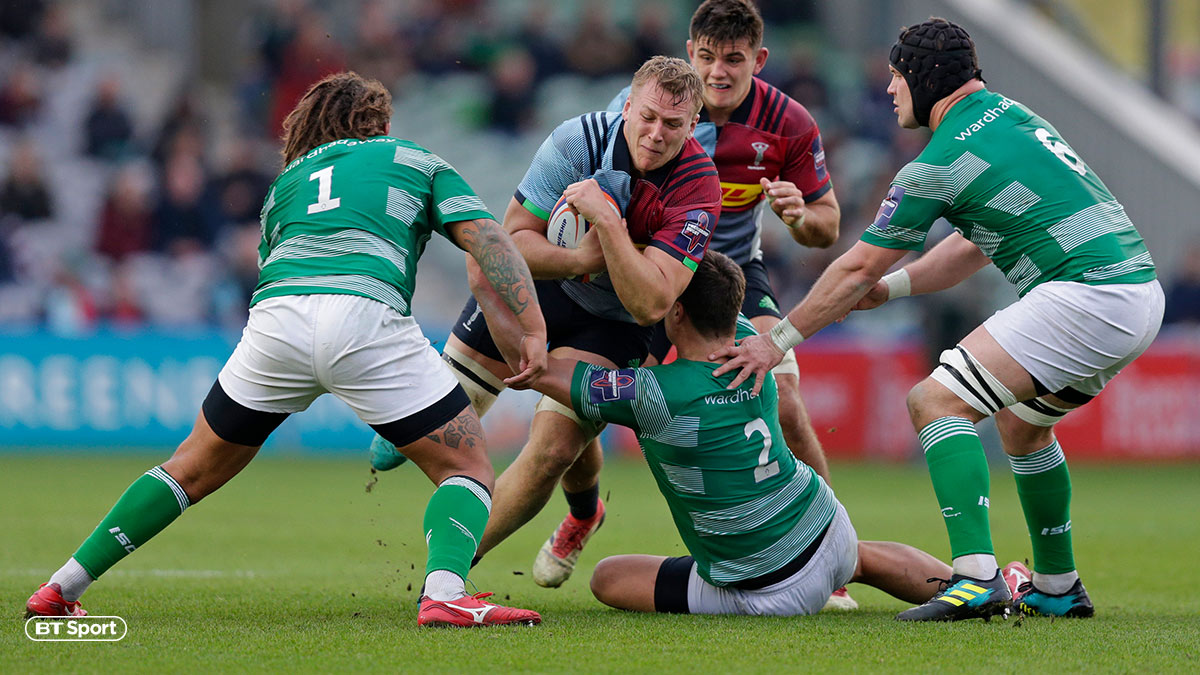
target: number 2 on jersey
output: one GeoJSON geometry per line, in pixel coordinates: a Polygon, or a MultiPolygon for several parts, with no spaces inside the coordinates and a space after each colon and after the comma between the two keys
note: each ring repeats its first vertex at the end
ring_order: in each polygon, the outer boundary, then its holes
{"type": "Polygon", "coordinates": [[[772,461],[768,463],[769,453],[772,446],[772,439],[766,423],[762,418],[758,418],[745,425],[744,432],[747,439],[752,438],[754,432],[759,432],[763,435],[764,443],[763,448],[759,455],[758,465],[754,471],[755,483],[761,482],[780,473],[779,461],[772,461]]]}
{"type": "Polygon", "coordinates": [[[308,205],[307,212],[310,215],[327,211],[340,207],[340,198],[331,198],[332,178],[334,167],[329,166],[325,168],[314,172],[309,177],[309,181],[318,180],[318,202],[308,205]]]}

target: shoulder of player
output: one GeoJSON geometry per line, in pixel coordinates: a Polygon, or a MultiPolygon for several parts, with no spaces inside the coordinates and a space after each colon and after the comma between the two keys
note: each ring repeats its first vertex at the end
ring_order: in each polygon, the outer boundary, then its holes
{"type": "Polygon", "coordinates": [[[758,99],[747,125],[759,130],[782,137],[794,137],[805,136],[816,126],[816,122],[806,107],[776,87],[757,77],[754,80],[758,99]]]}
{"type": "Polygon", "coordinates": [[[713,196],[705,193],[707,188],[719,198],[720,192],[720,184],[716,165],[700,144],[695,138],[689,138],[682,148],[677,162],[662,187],[664,196],[668,196],[683,185],[694,184],[694,189],[687,192],[703,199],[713,196]]]}

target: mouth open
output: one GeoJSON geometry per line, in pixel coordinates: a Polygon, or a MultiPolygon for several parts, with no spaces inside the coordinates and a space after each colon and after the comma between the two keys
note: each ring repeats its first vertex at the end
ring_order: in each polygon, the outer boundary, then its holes
{"type": "Polygon", "coordinates": [[[727,90],[731,88],[731,84],[721,83],[713,83],[708,86],[721,91],[727,90]]]}

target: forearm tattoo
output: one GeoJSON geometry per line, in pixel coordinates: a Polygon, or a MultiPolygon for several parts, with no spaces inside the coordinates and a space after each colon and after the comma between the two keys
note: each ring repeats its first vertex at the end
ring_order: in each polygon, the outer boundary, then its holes
{"type": "Polygon", "coordinates": [[[525,261],[511,239],[494,221],[475,219],[461,229],[464,247],[475,258],[489,282],[510,309],[519,317],[537,299],[531,274],[525,261]]]}
{"type": "Polygon", "coordinates": [[[426,436],[429,440],[453,449],[464,447],[472,449],[485,447],[482,428],[477,417],[468,410],[442,427],[426,436]]]}

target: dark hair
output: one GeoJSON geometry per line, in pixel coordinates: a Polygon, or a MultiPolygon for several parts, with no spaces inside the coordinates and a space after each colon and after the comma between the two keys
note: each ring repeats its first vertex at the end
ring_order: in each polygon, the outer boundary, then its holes
{"type": "Polygon", "coordinates": [[[745,38],[753,50],[761,46],[763,38],[764,26],[760,12],[751,0],[705,0],[693,14],[690,25],[689,36],[694,42],[703,39],[715,45],[735,42],[745,38]]]}
{"type": "Polygon", "coordinates": [[[709,338],[732,337],[736,331],[736,323],[744,298],[746,283],[741,267],[727,256],[709,248],[700,262],[690,282],[679,298],[691,323],[702,336],[709,338]]]}
{"type": "Polygon", "coordinates": [[[330,75],[317,82],[308,90],[283,122],[283,156],[285,165],[320,145],[345,138],[364,139],[385,134],[392,114],[391,97],[386,89],[378,80],[364,78],[354,72],[343,72],[330,75]]]}
{"type": "Polygon", "coordinates": [[[949,95],[974,78],[982,79],[974,43],[964,28],[941,17],[931,17],[926,21],[903,29],[889,56],[890,63],[904,78],[910,89],[916,121],[922,126],[928,126],[932,109],[937,101],[949,95]]]}
{"type": "Polygon", "coordinates": [[[644,84],[654,81],[663,92],[671,96],[672,105],[689,101],[692,105],[692,114],[698,113],[703,104],[704,82],[691,64],[681,58],[658,55],[650,58],[637,70],[632,80],[631,91],[639,90],[644,84]]]}

